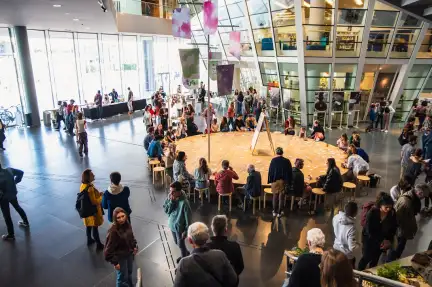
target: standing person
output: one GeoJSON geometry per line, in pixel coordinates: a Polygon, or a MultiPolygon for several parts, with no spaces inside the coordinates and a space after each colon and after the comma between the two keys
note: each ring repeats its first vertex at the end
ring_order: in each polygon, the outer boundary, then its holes
{"type": "Polygon", "coordinates": [[[307,233],[307,240],[309,251],[308,253],[304,253],[298,257],[298,259],[294,266],[289,280],[288,287],[321,287],[320,282],[320,268],[321,258],[324,251],[323,250],[325,243],[325,236],[321,229],[317,228],[311,228],[307,233]]]}
{"type": "Polygon", "coordinates": [[[332,222],[335,236],[335,240],[333,246],[333,248],[342,252],[346,255],[348,259],[351,263],[354,269],[356,260],[353,253],[359,246],[356,240],[357,234],[355,226],[355,218],[358,212],[358,207],[357,203],[353,202],[348,202],[345,206],[343,211],[339,211],[339,213],[334,217],[332,222]]]}
{"type": "Polygon", "coordinates": [[[118,95],[117,91],[113,88],[111,93],[110,94],[113,104],[114,103],[118,102],[118,95]]]}
{"type": "Polygon", "coordinates": [[[406,169],[405,172],[404,176],[407,176],[410,180],[410,182],[407,182],[412,186],[414,186],[415,182],[420,174],[424,171],[424,163],[421,157],[422,151],[422,149],[418,148],[417,147],[409,158],[408,164],[406,169]]]}
{"type": "Polygon", "coordinates": [[[110,174],[110,184],[107,189],[103,194],[102,201],[102,207],[108,211],[108,220],[113,223],[113,218],[115,223],[115,217],[113,217],[113,212],[117,207],[122,208],[126,213],[129,219],[132,212],[129,202],[130,190],[128,186],[124,186],[120,184],[121,180],[121,174],[118,172],[114,172],[110,174]]]}
{"type": "Polygon", "coordinates": [[[170,181],[172,181],[173,177],[173,164],[175,160],[176,156],[176,145],[173,143],[169,143],[168,148],[168,153],[165,154],[166,158],[165,166],[166,174],[170,177],[170,181]]]}
{"type": "Polygon", "coordinates": [[[427,101],[422,101],[420,105],[416,107],[416,118],[417,116],[419,120],[418,131],[419,131],[422,129],[423,125],[424,122],[426,117],[427,105],[428,105],[427,101]]]}
{"type": "Polygon", "coordinates": [[[189,226],[187,233],[189,242],[192,246],[194,248],[191,255],[181,260],[178,266],[174,283],[174,287],[200,287],[204,286],[209,287],[217,287],[221,286],[226,287],[231,287],[238,286],[238,277],[224,252],[220,250],[210,250],[206,245],[206,243],[210,237],[208,228],[203,222],[196,222],[189,226]]]}
{"type": "Polygon", "coordinates": [[[280,147],[276,147],[276,156],[271,160],[268,173],[268,183],[271,184],[271,190],[273,194],[273,201],[272,199],[273,207],[273,217],[277,216],[280,217],[284,214],[283,209],[285,186],[286,185],[290,186],[292,181],[292,166],[290,160],[284,157],[283,156],[283,149],[280,147]]]}
{"type": "Polygon", "coordinates": [[[415,145],[417,144],[417,136],[413,135],[409,137],[409,143],[406,144],[402,147],[401,152],[401,171],[400,178],[402,178],[405,174],[406,169],[408,165],[410,156],[411,156],[415,149],[415,145]]]}
{"type": "Polygon", "coordinates": [[[378,123],[377,120],[377,114],[375,104],[371,104],[369,110],[369,118],[370,122],[368,127],[366,128],[366,132],[372,131],[374,128],[374,124],[375,122],[378,123]]]}
{"type": "Polygon", "coordinates": [[[242,110],[243,108],[243,104],[244,98],[243,93],[244,92],[240,91],[238,97],[237,95],[236,104],[236,115],[239,116],[243,116],[242,110]]]}
{"type": "Polygon", "coordinates": [[[399,180],[398,184],[394,186],[390,189],[390,194],[394,202],[397,202],[400,196],[412,188],[411,184],[409,183],[413,181],[409,178],[410,177],[404,176],[403,178],[399,180]]]}
{"type": "Polygon", "coordinates": [[[188,228],[191,224],[192,214],[188,199],[182,190],[182,185],[179,181],[174,181],[170,186],[170,192],[163,206],[165,214],[169,215],[168,216],[168,225],[172,233],[175,243],[179,246],[181,253],[181,257],[177,258],[177,264],[183,258],[190,254],[186,247],[185,242],[186,235],[188,228]]]}
{"type": "Polygon", "coordinates": [[[132,279],[133,265],[134,256],[138,253],[138,246],[130,222],[128,219],[128,214],[120,207],[116,207],[113,213],[114,221],[107,233],[106,244],[104,251],[105,260],[111,263],[114,267],[116,271],[116,287],[133,287],[132,279]]]}
{"type": "MultiPolygon", "coordinates": [[[[421,138],[423,151],[423,155],[422,155],[424,159],[432,159],[432,135],[431,131],[432,127],[427,127],[423,128],[425,129],[424,133],[421,138]]],[[[401,134],[402,139],[403,141],[403,137],[401,134]]],[[[405,141],[408,142],[408,140],[405,141]]]]}
{"type": "Polygon", "coordinates": [[[211,125],[212,120],[215,115],[216,114],[212,104],[210,104],[202,113],[203,118],[204,117],[205,121],[205,125],[208,129],[209,120],[211,125]]]}
{"type": "Polygon", "coordinates": [[[339,169],[336,165],[336,162],[334,158],[328,158],[326,162],[327,170],[326,174],[319,177],[317,179],[322,187],[323,191],[326,192],[326,198],[325,202],[327,206],[327,208],[331,208],[330,219],[333,218],[335,205],[339,202],[339,198],[343,183],[342,177],[339,169]]]}
{"type": "Polygon", "coordinates": [[[195,169],[194,173],[196,184],[196,188],[202,189],[204,188],[208,188],[210,183],[209,181],[211,174],[212,174],[210,169],[207,164],[207,162],[205,158],[200,158],[199,161],[199,167],[195,169]]]}
{"type": "Polygon", "coordinates": [[[96,213],[92,216],[84,218],[83,221],[86,228],[87,241],[87,245],[97,244],[97,250],[103,250],[104,246],[100,240],[99,232],[98,227],[102,225],[104,221],[102,207],[101,205],[103,193],[98,191],[93,184],[95,177],[91,169],[86,169],[82,174],[81,179],[82,183],[80,187],[80,192],[88,192],[89,199],[93,206],[96,206],[96,213]]]}
{"type": "Polygon", "coordinates": [[[380,192],[374,206],[367,211],[362,233],[362,257],[359,262],[358,267],[358,271],[364,271],[369,263],[369,269],[377,266],[382,251],[386,251],[391,248],[391,243],[396,233],[397,225],[396,213],[393,208],[394,202],[388,193],[380,192]]]}
{"type": "Polygon", "coordinates": [[[168,110],[164,107],[162,107],[159,112],[160,122],[162,124],[163,130],[167,130],[168,128],[168,110]]]}
{"type": "Polygon", "coordinates": [[[103,104],[103,98],[101,94],[100,90],[98,90],[94,98],[94,102],[97,108],[98,116],[98,117],[101,121],[103,114],[103,107],[102,102],[103,104]]]}
{"type": "Polygon", "coordinates": [[[6,138],[5,133],[5,127],[4,123],[3,123],[0,118],[0,149],[4,151],[5,150],[4,145],[3,145],[6,138]]]}
{"type": "Polygon", "coordinates": [[[354,278],[353,267],[349,263],[349,259],[344,253],[339,250],[331,248],[323,253],[320,266],[321,272],[321,287],[355,287],[359,286],[357,282],[354,278]]]}
{"type": "Polygon", "coordinates": [[[375,129],[378,129],[378,124],[380,124],[381,131],[384,131],[383,123],[384,109],[385,108],[384,105],[383,106],[381,102],[379,105],[378,103],[376,107],[377,109],[375,125],[375,129]]]}
{"type": "Polygon", "coordinates": [[[407,241],[414,239],[418,229],[416,218],[416,214],[420,213],[421,207],[421,199],[429,196],[429,186],[426,184],[420,184],[415,186],[415,188],[408,191],[401,195],[397,201],[395,205],[396,215],[398,225],[397,234],[397,245],[396,249],[390,252],[390,256],[389,261],[400,259],[403,252],[405,248],[407,241]]]}
{"type": "Polygon", "coordinates": [[[127,104],[129,112],[128,110],[128,113],[129,115],[133,114],[133,104],[134,96],[132,91],[129,86],[127,89],[128,91],[128,100],[127,104]]]}
{"type": "Polygon", "coordinates": [[[147,105],[144,111],[143,123],[145,124],[147,132],[149,129],[149,128],[153,126],[152,118],[152,114],[150,112],[151,107],[148,105],[147,105]]]}
{"type": "Polygon", "coordinates": [[[158,124],[155,131],[155,135],[156,137],[159,136],[164,137],[164,129],[162,124],[158,124]]]}
{"type": "Polygon", "coordinates": [[[75,124],[76,133],[78,137],[79,147],[79,153],[80,157],[83,157],[83,150],[84,148],[84,153],[87,157],[88,155],[88,138],[86,130],[86,122],[84,118],[83,120],[83,115],[80,111],[80,113],[78,113],[77,120],[75,124]]]}
{"type": "Polygon", "coordinates": [[[234,102],[231,102],[227,112],[228,122],[228,126],[231,130],[231,131],[235,130],[234,122],[235,112],[234,106],[234,102]]]}
{"type": "Polygon", "coordinates": [[[66,114],[67,112],[66,120],[67,132],[71,135],[73,136],[74,135],[73,131],[74,127],[74,104],[75,102],[72,98],[69,103],[66,107],[66,114]]]}
{"type": "Polygon", "coordinates": [[[27,216],[25,212],[21,207],[18,202],[17,195],[17,189],[16,185],[21,182],[24,172],[20,170],[12,168],[3,168],[0,163],[0,206],[6,225],[8,234],[2,235],[2,240],[15,240],[14,228],[10,212],[10,203],[18,213],[23,220],[18,222],[19,226],[25,227],[29,227],[29,222],[27,216]]]}
{"type": "Polygon", "coordinates": [[[384,132],[387,133],[389,128],[391,112],[392,112],[391,110],[391,106],[386,106],[384,109],[384,132]]]}
{"type": "Polygon", "coordinates": [[[210,241],[205,245],[211,249],[215,249],[223,251],[227,257],[235,271],[237,275],[240,275],[244,269],[244,265],[243,258],[240,246],[237,242],[227,240],[227,234],[228,230],[227,226],[228,218],[224,215],[216,215],[212,220],[211,228],[214,235],[213,237],[210,237],[210,241]]]}
{"type": "Polygon", "coordinates": [[[155,135],[154,137],[154,127],[149,127],[148,131],[147,129],[147,134],[145,138],[144,137],[144,142],[143,144],[146,151],[148,151],[148,149],[150,145],[150,144],[154,139],[155,135]]]}
{"type": "Polygon", "coordinates": [[[239,193],[235,193],[234,186],[232,181],[234,180],[238,180],[239,178],[238,174],[234,171],[230,164],[228,160],[223,160],[222,163],[222,170],[216,173],[215,174],[215,179],[216,191],[220,194],[228,194],[230,193],[236,196],[239,202],[238,208],[243,208],[242,201],[241,197],[240,197],[239,193]]]}
{"type": "Polygon", "coordinates": [[[56,113],[56,125],[55,130],[58,131],[59,131],[61,126],[61,122],[63,121],[63,123],[66,127],[66,124],[64,114],[64,108],[63,103],[62,101],[58,101],[57,105],[58,105],[56,113]]]}

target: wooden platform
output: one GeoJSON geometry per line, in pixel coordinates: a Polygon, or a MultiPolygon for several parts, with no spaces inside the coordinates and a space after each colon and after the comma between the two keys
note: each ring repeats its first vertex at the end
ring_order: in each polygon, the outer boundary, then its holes
{"type": "MultiPolygon", "coordinates": [[[[246,184],[247,172],[247,164],[254,164],[257,171],[261,172],[262,176],[262,184],[267,186],[268,170],[271,159],[274,157],[270,147],[266,132],[262,132],[259,138],[256,148],[258,151],[258,155],[252,155],[250,148],[253,132],[229,132],[221,133],[211,134],[211,162],[208,164],[212,172],[221,170],[221,164],[222,160],[229,160],[232,167],[238,173],[240,178],[235,183],[242,184],[246,184]]],[[[335,146],[329,145],[323,142],[315,142],[311,140],[305,140],[292,136],[286,136],[279,132],[273,132],[272,137],[275,147],[282,147],[284,151],[284,156],[290,159],[293,166],[296,158],[300,158],[304,159],[304,165],[303,172],[305,176],[305,180],[308,181],[308,175],[311,175],[314,182],[316,177],[325,174],[326,170],[326,159],[332,157],[336,159],[337,165],[340,169],[343,175],[347,170],[341,167],[341,163],[345,161],[346,154],[335,146]]],[[[181,139],[177,144],[177,151],[182,151],[186,152],[187,158],[186,165],[189,172],[193,173],[199,162],[199,158],[203,157],[207,159],[207,135],[199,135],[181,139]]]]}

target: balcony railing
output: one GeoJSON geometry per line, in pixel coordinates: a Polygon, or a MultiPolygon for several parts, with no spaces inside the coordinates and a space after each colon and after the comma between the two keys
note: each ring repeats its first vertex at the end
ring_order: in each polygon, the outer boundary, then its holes
{"type": "Polygon", "coordinates": [[[116,12],[119,13],[147,16],[168,19],[172,19],[172,15],[173,11],[176,6],[156,4],[151,2],[142,1],[134,0],[125,0],[117,1],[113,0],[113,6],[116,12]]]}

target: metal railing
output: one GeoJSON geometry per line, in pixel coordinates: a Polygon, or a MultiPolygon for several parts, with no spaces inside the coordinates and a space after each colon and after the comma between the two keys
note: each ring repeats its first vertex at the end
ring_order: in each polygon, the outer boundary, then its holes
{"type": "Polygon", "coordinates": [[[123,0],[121,1],[117,0],[113,0],[113,7],[116,12],[119,13],[147,16],[168,19],[172,19],[173,10],[177,7],[175,6],[165,5],[155,4],[155,3],[136,0],[123,0]]]}
{"type": "Polygon", "coordinates": [[[357,278],[358,282],[359,282],[359,286],[363,286],[362,283],[364,282],[368,282],[376,284],[379,284],[380,286],[389,287],[411,287],[411,285],[409,285],[396,281],[392,280],[369,273],[361,272],[362,271],[353,270],[354,272],[354,277],[357,278]]]}

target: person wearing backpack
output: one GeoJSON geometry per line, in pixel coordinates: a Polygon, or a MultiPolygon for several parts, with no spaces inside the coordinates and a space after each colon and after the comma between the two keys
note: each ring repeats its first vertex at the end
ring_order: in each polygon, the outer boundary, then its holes
{"type": "Polygon", "coordinates": [[[88,197],[92,206],[96,207],[93,215],[83,218],[84,225],[86,226],[87,245],[97,244],[96,247],[99,250],[103,250],[104,246],[100,240],[99,232],[98,227],[102,225],[104,221],[103,215],[103,211],[101,206],[102,198],[103,193],[99,192],[93,184],[95,177],[91,169],[86,169],[82,174],[81,179],[82,183],[80,187],[80,193],[86,192],[88,193],[88,197]]]}
{"type": "Polygon", "coordinates": [[[391,251],[389,257],[388,261],[392,261],[396,260],[400,258],[405,248],[407,241],[414,239],[416,233],[418,228],[415,216],[420,212],[421,208],[421,201],[425,196],[429,196],[429,186],[426,184],[417,184],[415,188],[402,194],[399,198],[395,205],[396,214],[398,226],[397,233],[397,245],[396,249],[391,251]]]}
{"type": "Polygon", "coordinates": [[[118,207],[122,208],[127,214],[130,223],[130,215],[132,211],[129,204],[130,191],[129,187],[120,184],[121,178],[121,174],[118,172],[114,172],[110,174],[110,179],[111,183],[107,190],[103,193],[102,200],[102,207],[108,210],[108,220],[113,223],[113,211],[118,207]]]}
{"type": "Polygon", "coordinates": [[[381,253],[390,249],[391,245],[396,233],[397,225],[396,213],[393,207],[394,203],[390,195],[384,192],[380,192],[374,205],[371,201],[362,206],[362,216],[361,223],[363,227],[362,234],[362,257],[359,262],[358,267],[358,271],[364,271],[369,263],[369,269],[377,266],[381,253]]]}
{"type": "Polygon", "coordinates": [[[16,184],[21,182],[24,172],[20,170],[12,168],[2,168],[0,163],[0,206],[7,228],[8,233],[2,236],[2,240],[15,240],[14,228],[10,212],[10,203],[21,217],[23,220],[18,222],[19,226],[25,227],[29,227],[29,222],[27,216],[25,212],[21,207],[18,202],[17,195],[17,189],[16,184]]]}

